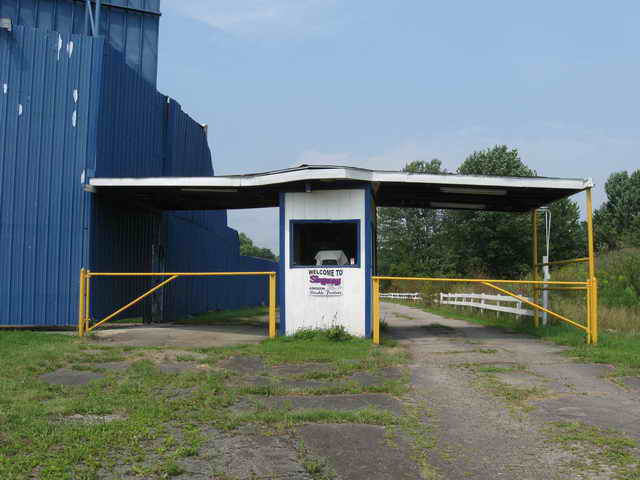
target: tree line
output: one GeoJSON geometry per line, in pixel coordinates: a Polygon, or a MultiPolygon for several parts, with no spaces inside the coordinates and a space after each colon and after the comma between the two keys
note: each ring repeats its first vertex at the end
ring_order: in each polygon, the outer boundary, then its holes
{"type": "Polygon", "coordinates": [[[239,232],[240,255],[259,258],[262,258],[273,261],[277,261],[278,260],[275,254],[269,249],[256,246],[251,239],[245,233],[239,232]]]}
{"type": "MultiPolygon", "coordinates": [[[[441,276],[519,278],[531,272],[531,215],[495,212],[423,209],[417,208],[378,208],[378,272],[383,275],[398,276],[441,276]]],[[[624,172],[612,174],[605,186],[607,201],[593,213],[597,248],[601,250],[621,248],[625,246],[640,246],[640,169],[631,174],[624,172]]],[[[586,256],[586,224],[581,220],[579,206],[572,199],[562,199],[549,205],[551,220],[550,260],[558,260],[586,256]]],[[[504,145],[471,153],[454,173],[470,175],[489,175],[531,177],[540,175],[524,163],[517,150],[504,145]]],[[[439,159],[428,161],[413,161],[402,169],[407,172],[436,174],[447,173],[439,159]]],[[[545,240],[540,215],[541,252],[545,240]]]]}

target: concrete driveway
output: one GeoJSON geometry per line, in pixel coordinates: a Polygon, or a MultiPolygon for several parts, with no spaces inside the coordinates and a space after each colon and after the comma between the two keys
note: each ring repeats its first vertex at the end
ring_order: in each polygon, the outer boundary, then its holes
{"type": "Polygon", "coordinates": [[[239,325],[191,326],[166,324],[146,325],[124,328],[101,328],[96,330],[92,338],[100,342],[105,342],[112,345],[151,347],[203,348],[229,346],[244,344],[258,343],[267,338],[267,326],[239,325]]]}

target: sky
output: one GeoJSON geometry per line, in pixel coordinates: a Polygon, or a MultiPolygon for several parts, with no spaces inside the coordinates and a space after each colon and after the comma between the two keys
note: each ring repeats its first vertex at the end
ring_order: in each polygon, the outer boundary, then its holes
{"type": "MultiPolygon", "coordinates": [[[[418,0],[162,0],[158,88],[181,103],[184,110],[200,122],[208,125],[216,175],[259,172],[307,163],[336,164],[398,170],[411,161],[438,158],[453,173],[469,154],[501,143],[518,150],[524,162],[541,176],[593,178],[595,205],[606,199],[603,184],[613,171],[640,169],[640,56],[640,2],[620,0],[613,2],[582,0],[519,2],[498,0],[442,2],[418,0]]],[[[229,211],[229,225],[249,235],[257,245],[277,251],[277,209],[229,211]]]]}

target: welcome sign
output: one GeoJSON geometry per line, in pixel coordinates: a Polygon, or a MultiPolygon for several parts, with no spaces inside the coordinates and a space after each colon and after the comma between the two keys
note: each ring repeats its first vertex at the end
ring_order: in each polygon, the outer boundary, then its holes
{"type": "Polygon", "coordinates": [[[343,269],[310,269],[308,272],[308,290],[310,296],[331,297],[339,296],[343,295],[343,269]]]}

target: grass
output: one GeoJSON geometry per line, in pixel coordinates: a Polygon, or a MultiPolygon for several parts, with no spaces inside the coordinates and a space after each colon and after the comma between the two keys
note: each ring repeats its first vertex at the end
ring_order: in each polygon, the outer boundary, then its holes
{"type": "Polygon", "coordinates": [[[337,424],[342,423],[379,425],[386,426],[399,425],[399,418],[386,411],[370,407],[351,411],[338,411],[327,409],[314,409],[297,411],[284,408],[263,410],[239,415],[229,418],[226,428],[234,428],[249,423],[267,425],[277,425],[281,427],[289,427],[306,423],[328,423],[337,424]]]}
{"type": "Polygon", "coordinates": [[[482,365],[477,367],[477,371],[480,373],[508,373],[518,371],[523,371],[523,367],[519,365],[500,366],[492,365],[482,365]]]}
{"type": "Polygon", "coordinates": [[[267,321],[260,318],[268,315],[268,307],[249,307],[241,309],[231,310],[214,311],[194,316],[181,319],[175,323],[185,325],[216,325],[232,323],[238,323],[258,326],[263,325],[267,321]]]}
{"type": "MultiPolygon", "coordinates": [[[[160,372],[152,361],[138,355],[149,349],[97,346],[68,335],[18,331],[0,332],[0,478],[17,479],[39,478],[43,480],[94,479],[102,472],[111,472],[122,461],[132,471],[151,478],[167,478],[182,473],[180,460],[198,454],[204,443],[203,429],[233,430],[245,424],[280,429],[305,422],[366,423],[381,425],[397,425],[399,420],[387,412],[373,409],[344,412],[328,410],[294,411],[280,409],[237,415],[229,407],[238,401],[243,392],[227,383],[231,375],[225,371],[212,370],[167,374],[160,372]],[[125,371],[104,370],[104,378],[79,386],[48,385],[37,378],[41,374],[77,365],[90,370],[93,364],[124,359],[132,363],[125,371]],[[113,422],[81,422],[68,420],[71,415],[118,415],[113,422]]],[[[260,344],[225,348],[194,349],[194,353],[207,354],[199,363],[212,364],[230,356],[247,355],[262,357],[266,365],[288,363],[323,363],[331,365],[331,370],[346,375],[355,371],[370,371],[407,362],[407,354],[390,343],[376,348],[369,340],[356,338],[331,339],[324,333],[301,338],[287,337],[267,340],[260,344]]],[[[373,390],[401,392],[407,382],[394,380],[373,390]]],[[[332,390],[312,389],[299,394],[335,393],[340,389],[332,385],[332,390]]],[[[347,382],[342,391],[357,392],[362,391],[347,382]]],[[[191,361],[191,354],[187,352],[177,361],[191,361]]],[[[250,393],[268,395],[274,391],[265,390],[250,393]]]]}
{"type": "Polygon", "coordinates": [[[604,472],[610,474],[606,477],[618,480],[640,480],[640,459],[637,455],[638,443],[634,440],[616,431],[604,429],[582,423],[564,422],[555,422],[550,425],[547,432],[553,442],[572,452],[581,460],[577,466],[585,471],[604,472]],[[610,472],[613,467],[614,472],[610,472]]]}
{"type": "Polygon", "coordinates": [[[525,402],[533,397],[542,395],[545,391],[538,387],[533,387],[525,388],[512,386],[501,381],[492,374],[486,374],[481,376],[477,382],[478,386],[488,391],[492,394],[512,404],[525,409],[529,409],[528,408],[525,402]]]}
{"type": "Polygon", "coordinates": [[[315,456],[311,454],[302,441],[298,445],[298,456],[306,472],[310,475],[313,480],[332,480],[336,478],[336,473],[331,467],[326,459],[321,457],[315,456]]]}
{"type": "Polygon", "coordinates": [[[133,317],[131,318],[117,318],[109,321],[108,324],[143,324],[143,318],[141,317],[133,317]]]}
{"type": "Polygon", "coordinates": [[[510,403],[511,405],[519,407],[525,410],[529,409],[526,401],[536,396],[541,396],[545,391],[539,387],[519,387],[507,384],[499,379],[496,375],[501,373],[522,372],[526,370],[524,366],[519,364],[501,365],[478,363],[462,363],[453,365],[458,368],[462,368],[470,370],[479,376],[475,382],[476,386],[510,403]]]}

